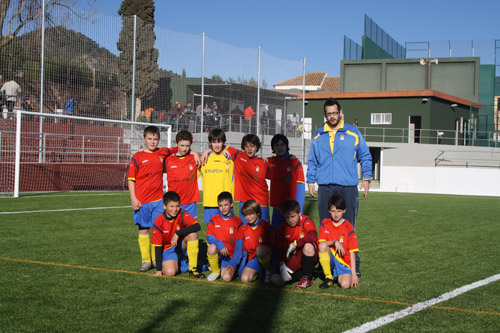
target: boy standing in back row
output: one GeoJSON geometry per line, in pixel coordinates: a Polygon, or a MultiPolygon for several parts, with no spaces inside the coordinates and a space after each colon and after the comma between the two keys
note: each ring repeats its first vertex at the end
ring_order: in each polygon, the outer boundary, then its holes
{"type": "Polygon", "coordinates": [[[200,167],[200,172],[202,180],[204,215],[204,221],[208,224],[212,216],[218,215],[220,212],[218,205],[218,195],[223,192],[229,192],[232,196],[234,192],[234,163],[232,159],[226,157],[223,153],[226,141],[226,135],[222,129],[217,128],[209,131],[208,138],[212,152],[208,154],[208,157],[204,165],[200,167]]]}

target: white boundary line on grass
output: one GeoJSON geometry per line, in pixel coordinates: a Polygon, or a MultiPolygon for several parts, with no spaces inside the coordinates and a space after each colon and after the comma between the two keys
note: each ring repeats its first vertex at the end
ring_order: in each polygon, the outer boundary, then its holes
{"type": "Polygon", "coordinates": [[[434,305],[453,298],[469,291],[486,285],[496,281],[500,280],[500,274],[497,274],[482,280],[461,287],[449,292],[443,294],[433,299],[418,303],[400,311],[384,316],[355,328],[345,331],[345,333],[356,333],[367,332],[373,330],[390,323],[403,318],[409,315],[416,313],[434,305]]]}
{"type": "Polygon", "coordinates": [[[84,208],[66,209],[48,210],[28,211],[7,212],[0,212],[0,215],[19,214],[39,213],[52,212],[62,212],[71,211],[92,210],[112,209],[116,209],[131,208],[131,206],[118,206],[116,207],[102,207],[84,208]]]}

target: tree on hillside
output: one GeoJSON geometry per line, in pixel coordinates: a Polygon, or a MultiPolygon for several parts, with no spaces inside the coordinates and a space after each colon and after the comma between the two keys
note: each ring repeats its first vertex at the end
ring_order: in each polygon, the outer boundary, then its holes
{"type": "Polygon", "coordinates": [[[156,38],[154,27],[155,22],[154,17],[155,6],[153,0],[123,0],[120,8],[117,13],[122,16],[122,27],[117,45],[118,50],[121,51],[119,58],[119,75],[121,90],[130,95],[132,90],[133,55],[134,31],[134,19],[133,15],[137,15],[136,52],[135,91],[135,97],[139,99],[151,100],[154,92],[158,86],[159,72],[157,60],[160,52],[154,46],[156,38]]]}
{"type": "MultiPolygon", "coordinates": [[[[15,1],[7,0],[0,0],[0,47],[7,45],[13,39],[20,34],[23,29],[31,24],[36,23],[42,16],[42,0],[19,0],[15,1]]],[[[46,0],[45,5],[45,13],[46,21],[49,26],[58,24],[68,20],[68,15],[53,15],[57,9],[64,9],[67,14],[80,19],[90,19],[92,12],[81,12],[74,9],[78,1],[74,0],[46,0]],[[56,22],[57,19],[62,22],[56,22]]],[[[91,6],[96,0],[87,0],[91,6]]]]}

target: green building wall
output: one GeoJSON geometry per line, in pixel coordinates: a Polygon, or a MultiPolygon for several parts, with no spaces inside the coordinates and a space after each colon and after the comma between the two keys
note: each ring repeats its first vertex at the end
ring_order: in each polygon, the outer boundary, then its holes
{"type": "MultiPolygon", "coordinates": [[[[457,120],[460,124],[460,117],[466,123],[471,113],[470,108],[463,106],[451,107],[452,102],[436,98],[427,98],[427,102],[423,103],[422,97],[413,97],[411,98],[338,98],[343,111],[345,123],[352,124],[356,118],[367,142],[397,142],[401,143],[408,142],[408,132],[410,117],[421,117],[419,139],[420,143],[426,143],[433,144],[438,143],[437,136],[438,131],[443,133],[440,143],[455,144],[455,131],[457,120]],[[376,125],[371,124],[371,113],[392,113],[392,124],[376,125]]],[[[306,108],[306,116],[312,118],[312,132],[324,125],[323,107],[325,100],[321,99],[310,100],[306,108]]],[[[459,135],[460,140],[464,135],[459,135]]]]}

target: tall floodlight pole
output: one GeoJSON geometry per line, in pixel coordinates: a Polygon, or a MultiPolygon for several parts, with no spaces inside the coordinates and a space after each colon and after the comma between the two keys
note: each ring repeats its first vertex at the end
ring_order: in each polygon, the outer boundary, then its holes
{"type": "Polygon", "coordinates": [[[302,108],[302,161],[305,161],[305,120],[304,122],[305,114],[305,87],[306,81],[305,83],[306,71],[305,73],[306,67],[306,59],[304,56],[303,61],[303,79],[302,108]]]}
{"type": "Polygon", "coordinates": [[[258,64],[257,83],[257,102],[256,111],[257,109],[256,116],[256,134],[260,136],[260,75],[261,55],[261,48],[259,45],[258,50],[258,64]]]}
{"type": "MultiPolygon", "coordinates": [[[[44,97],[44,60],[45,38],[45,0],[42,0],[42,20],[41,43],[41,70],[40,77],[41,81],[40,102],[40,113],[43,113],[44,97]]],[[[43,163],[42,148],[43,118],[40,115],[39,124],[39,163],[43,163]]]]}
{"type": "Polygon", "coordinates": [[[204,72],[205,44],[205,33],[202,33],[202,46],[201,77],[201,108],[200,137],[200,148],[203,150],[202,144],[203,140],[203,134],[204,114],[204,72]]]}
{"type": "Polygon", "coordinates": [[[133,60],[132,67],[133,65],[132,77],[131,108],[131,121],[135,121],[136,117],[135,116],[135,85],[136,63],[136,54],[137,32],[137,17],[138,16],[134,15],[134,20],[133,41],[133,60]]]}

